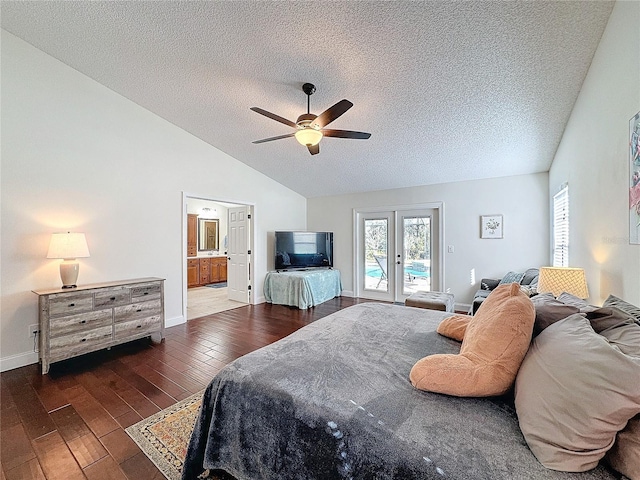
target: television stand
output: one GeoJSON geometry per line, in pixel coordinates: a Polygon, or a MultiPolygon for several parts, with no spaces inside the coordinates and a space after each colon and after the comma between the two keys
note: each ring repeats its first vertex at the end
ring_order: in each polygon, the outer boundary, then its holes
{"type": "Polygon", "coordinates": [[[309,308],[324,302],[341,294],[341,279],[339,270],[323,268],[303,270],[298,269],[289,271],[281,270],[267,273],[264,284],[264,293],[266,301],[270,303],[293,306],[303,309],[309,308]]]}

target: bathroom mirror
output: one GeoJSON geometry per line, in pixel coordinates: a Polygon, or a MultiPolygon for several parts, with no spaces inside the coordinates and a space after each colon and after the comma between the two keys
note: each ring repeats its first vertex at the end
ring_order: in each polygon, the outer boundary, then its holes
{"type": "Polygon", "coordinates": [[[218,226],[219,221],[216,219],[206,219],[200,218],[198,221],[198,251],[210,251],[219,249],[219,244],[218,240],[219,232],[218,226]]]}

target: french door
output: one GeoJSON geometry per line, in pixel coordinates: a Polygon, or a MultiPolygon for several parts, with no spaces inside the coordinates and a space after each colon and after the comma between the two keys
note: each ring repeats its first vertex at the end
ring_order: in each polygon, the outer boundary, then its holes
{"type": "Polygon", "coordinates": [[[443,289],[441,257],[440,253],[441,233],[440,227],[442,211],[441,204],[426,206],[375,211],[355,210],[356,229],[356,295],[360,297],[395,302],[401,302],[414,292],[423,291],[439,291],[443,289]]]}

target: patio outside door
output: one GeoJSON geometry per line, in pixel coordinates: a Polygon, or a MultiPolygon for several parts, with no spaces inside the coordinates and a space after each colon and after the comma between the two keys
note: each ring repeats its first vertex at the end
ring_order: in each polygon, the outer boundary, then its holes
{"type": "Polygon", "coordinates": [[[418,291],[441,290],[440,239],[440,212],[438,208],[421,208],[414,210],[402,210],[356,213],[357,230],[357,267],[356,291],[358,297],[397,302],[402,302],[411,294],[418,291]]]}

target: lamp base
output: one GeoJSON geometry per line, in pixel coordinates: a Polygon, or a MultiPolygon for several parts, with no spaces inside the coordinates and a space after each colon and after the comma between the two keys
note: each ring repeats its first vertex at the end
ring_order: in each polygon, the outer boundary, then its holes
{"type": "Polygon", "coordinates": [[[79,263],[74,259],[64,259],[60,266],[60,271],[61,279],[63,284],[62,287],[63,289],[70,288],[75,288],[78,286],[76,284],[78,276],[79,270],[79,263]]]}

